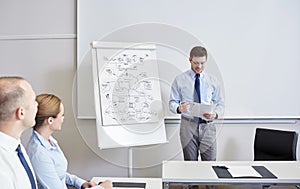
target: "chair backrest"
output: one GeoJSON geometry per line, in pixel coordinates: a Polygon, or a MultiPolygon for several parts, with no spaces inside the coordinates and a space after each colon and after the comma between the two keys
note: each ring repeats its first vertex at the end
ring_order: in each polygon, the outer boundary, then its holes
{"type": "Polygon", "coordinates": [[[256,161],[260,160],[261,161],[265,160],[268,161],[289,161],[296,160],[296,152],[297,146],[298,136],[297,132],[293,131],[289,131],[277,130],[261,128],[257,128],[256,130],[254,142],[254,160],[256,161]]]}

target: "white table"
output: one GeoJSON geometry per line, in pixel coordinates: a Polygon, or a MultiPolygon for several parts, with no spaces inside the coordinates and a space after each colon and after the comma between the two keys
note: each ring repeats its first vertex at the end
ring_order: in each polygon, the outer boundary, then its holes
{"type": "Polygon", "coordinates": [[[141,183],[146,183],[146,189],[162,189],[162,179],[160,178],[136,178],[118,177],[93,177],[92,180],[93,181],[97,183],[98,183],[105,180],[111,180],[113,182],[124,182],[141,183]]]}
{"type": "Polygon", "coordinates": [[[205,184],[209,185],[232,184],[252,184],[271,185],[275,184],[294,185],[300,185],[300,161],[164,161],[162,167],[162,174],[163,188],[168,189],[170,184],[205,184]],[[218,178],[218,177],[212,167],[213,166],[223,166],[221,165],[230,166],[263,166],[273,173],[277,178],[218,178]]]}

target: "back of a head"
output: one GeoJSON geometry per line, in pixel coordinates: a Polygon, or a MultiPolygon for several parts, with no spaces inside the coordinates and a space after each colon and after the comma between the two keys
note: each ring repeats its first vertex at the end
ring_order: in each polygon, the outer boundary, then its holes
{"type": "Polygon", "coordinates": [[[36,120],[36,124],[35,124],[34,128],[36,128],[42,125],[45,119],[49,118],[47,117],[52,117],[56,118],[60,111],[61,99],[53,94],[41,94],[36,97],[36,100],[38,104],[38,112],[37,112],[35,120],[36,120]]]}
{"type": "Polygon", "coordinates": [[[21,102],[23,97],[24,97],[25,91],[22,87],[21,84],[22,81],[25,81],[25,79],[21,77],[15,76],[6,76],[4,77],[0,77],[0,122],[4,122],[10,120],[12,117],[16,109],[17,109],[21,102]]]}

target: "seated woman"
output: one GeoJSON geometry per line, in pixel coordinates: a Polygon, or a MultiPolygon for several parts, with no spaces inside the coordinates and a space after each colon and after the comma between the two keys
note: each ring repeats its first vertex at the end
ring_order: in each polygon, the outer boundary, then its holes
{"type": "Polygon", "coordinates": [[[67,189],[67,186],[72,186],[78,189],[93,187],[93,188],[106,189],[112,189],[112,183],[108,180],[104,182],[97,186],[95,182],[89,181],[89,182],[67,172],[67,167],[68,163],[67,160],[59,146],[56,140],[51,136],[53,132],[61,130],[61,127],[64,120],[64,107],[61,101],[61,99],[54,95],[50,94],[42,94],[37,96],[36,100],[38,103],[38,111],[35,119],[36,123],[34,127],[33,133],[26,149],[36,175],[39,189],[67,189]]]}

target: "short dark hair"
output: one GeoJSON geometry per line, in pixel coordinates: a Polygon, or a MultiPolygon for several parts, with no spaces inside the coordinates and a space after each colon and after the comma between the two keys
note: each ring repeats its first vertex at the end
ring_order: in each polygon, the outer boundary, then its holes
{"type": "Polygon", "coordinates": [[[207,51],[204,47],[200,46],[196,46],[192,48],[190,52],[190,59],[192,59],[194,57],[201,57],[205,56],[207,60],[208,55],[207,52],[207,51]]]}

